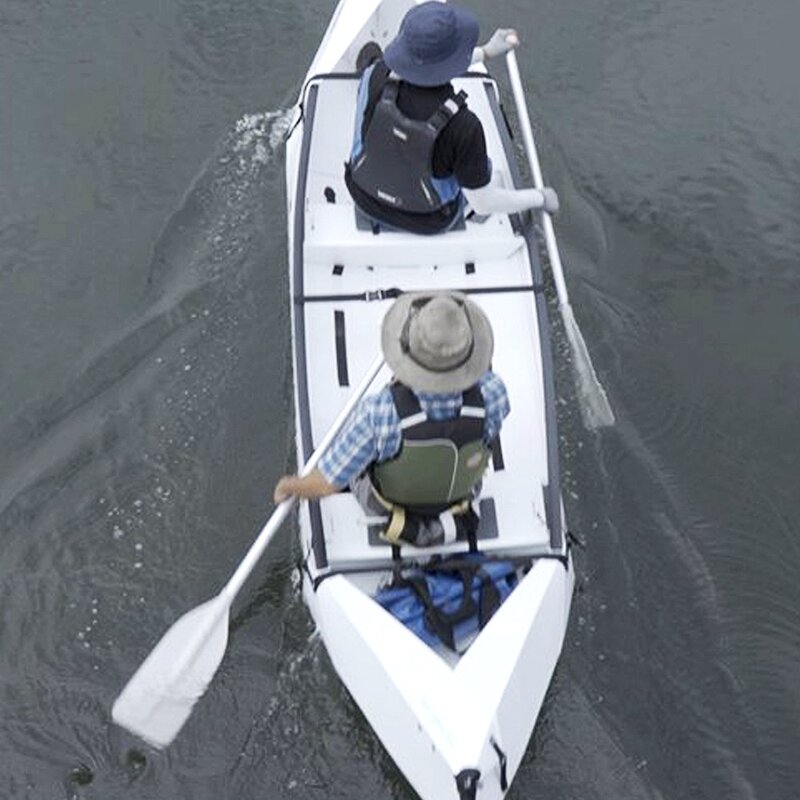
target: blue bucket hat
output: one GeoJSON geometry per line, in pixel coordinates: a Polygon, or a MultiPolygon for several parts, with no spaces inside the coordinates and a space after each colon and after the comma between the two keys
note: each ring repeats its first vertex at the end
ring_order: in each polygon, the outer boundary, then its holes
{"type": "Polygon", "coordinates": [[[444,84],[465,72],[472,61],[472,54],[478,40],[479,26],[476,17],[469,11],[434,0],[429,0],[409,10],[404,17],[398,34],[385,50],[384,59],[385,64],[405,81],[418,86],[435,86],[444,84]]]}

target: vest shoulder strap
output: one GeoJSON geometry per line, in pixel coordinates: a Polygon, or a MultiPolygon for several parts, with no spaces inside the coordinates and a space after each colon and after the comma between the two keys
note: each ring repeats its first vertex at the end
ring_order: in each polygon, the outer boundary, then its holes
{"type": "MultiPolygon", "coordinates": [[[[403,431],[428,421],[428,417],[422,409],[418,398],[410,388],[396,380],[390,385],[390,389],[403,431]]],[[[478,419],[485,419],[485,402],[479,385],[475,384],[463,392],[461,409],[459,416],[478,419]]]]}
{"type": "Polygon", "coordinates": [[[462,403],[460,416],[465,417],[485,418],[485,402],[479,384],[474,385],[465,390],[462,397],[462,403]]]}
{"type": "Polygon", "coordinates": [[[401,430],[427,420],[427,416],[422,410],[418,399],[412,390],[407,386],[398,381],[394,381],[390,386],[390,389],[396,410],[401,421],[401,430]]]}
{"type": "Polygon", "coordinates": [[[455,94],[451,94],[431,116],[428,120],[428,124],[434,129],[437,135],[457,112],[466,106],[467,94],[462,90],[455,94]]]}
{"type": "MultiPolygon", "coordinates": [[[[466,91],[461,90],[456,94],[452,93],[436,110],[428,119],[427,123],[437,135],[459,110],[466,106],[467,95],[466,91]]],[[[370,93],[376,101],[387,102],[396,106],[399,92],[400,83],[396,78],[392,78],[389,69],[385,67],[375,77],[370,93]]]]}
{"type": "Polygon", "coordinates": [[[392,81],[390,77],[391,72],[382,60],[374,63],[371,68],[372,70],[369,79],[367,107],[373,107],[382,97],[387,84],[395,83],[395,93],[397,89],[397,81],[392,81]]]}
{"type": "Polygon", "coordinates": [[[381,101],[386,101],[395,105],[399,91],[399,83],[397,80],[390,78],[388,75],[384,78],[380,95],[381,101]]]}

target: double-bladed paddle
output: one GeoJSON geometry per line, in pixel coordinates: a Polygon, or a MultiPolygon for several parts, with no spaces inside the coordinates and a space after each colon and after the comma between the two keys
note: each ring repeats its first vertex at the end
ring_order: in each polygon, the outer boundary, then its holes
{"type": "MultiPolygon", "coordinates": [[[[235,597],[293,506],[295,498],[291,496],[278,505],[228,582],[216,596],[186,613],[171,626],[129,681],[112,706],[112,718],[119,725],[137,735],[155,747],[162,748],[171,743],[189,716],[196,701],[202,696],[221,663],[227,645],[230,607],[235,597]]],[[[383,365],[383,356],[378,356],[333,423],[327,434],[303,467],[300,475],[306,475],[313,470],[383,365]]]]}

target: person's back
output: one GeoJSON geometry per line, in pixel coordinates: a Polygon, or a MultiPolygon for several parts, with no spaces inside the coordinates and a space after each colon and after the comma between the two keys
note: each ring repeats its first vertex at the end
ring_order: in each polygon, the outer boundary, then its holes
{"type": "Polygon", "coordinates": [[[355,202],[366,214],[399,228],[419,233],[435,233],[448,228],[461,211],[461,188],[480,188],[488,183],[491,176],[482,126],[476,115],[467,108],[464,98],[456,96],[451,83],[428,87],[416,85],[390,77],[390,69],[380,58],[368,67],[363,79],[366,86],[365,103],[345,176],[346,184],[355,202]]]}
{"type": "Polygon", "coordinates": [[[424,546],[476,535],[478,517],[473,505],[490,455],[490,445],[498,435],[510,408],[507,391],[502,379],[491,371],[493,336],[489,318],[476,303],[457,291],[408,293],[398,298],[383,318],[380,347],[395,379],[374,395],[366,396],[309,476],[283,476],[276,486],[274,496],[276,503],[291,494],[308,498],[324,497],[348,487],[369,517],[384,519],[383,535],[389,542],[424,546]]]}
{"type": "Polygon", "coordinates": [[[501,54],[516,44],[516,33],[511,30],[498,30],[482,48],[476,48],[479,27],[472,13],[434,0],[414,7],[405,16],[398,35],[390,44],[384,56],[373,42],[363,49],[358,67],[364,70],[359,90],[353,146],[345,171],[345,181],[356,205],[377,223],[413,232],[429,234],[446,230],[461,218],[465,196],[477,213],[510,212],[541,206],[552,212],[557,209],[557,198],[551,189],[507,190],[490,185],[491,170],[481,121],[467,108],[465,93],[455,94],[450,79],[464,73],[473,61],[501,54]]]}

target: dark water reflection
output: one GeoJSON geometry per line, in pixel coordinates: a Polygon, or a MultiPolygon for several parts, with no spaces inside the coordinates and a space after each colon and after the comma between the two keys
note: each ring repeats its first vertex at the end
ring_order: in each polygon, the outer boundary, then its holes
{"type": "MultiPolygon", "coordinates": [[[[157,754],[110,725],[109,708],[117,692],[166,626],[225,582],[269,510],[268,490],[292,453],[283,177],[276,141],[285,119],[276,111],[291,101],[333,4],[169,2],[107,7],[9,0],[0,9],[0,77],[5,107],[0,133],[0,790],[2,798],[413,797],[339,683],[297,597],[291,531],[276,542],[236,608],[231,644],[217,678],[172,749],[157,754]]],[[[800,375],[797,356],[800,165],[796,152],[800,115],[795,99],[797,8],[786,0],[761,5],[545,2],[535,10],[515,1],[480,10],[484,25],[517,24],[527,45],[520,53],[547,175],[563,197],[559,231],[574,307],[619,421],[616,428],[592,435],[580,423],[563,340],[558,341],[561,432],[568,517],[587,546],[577,554],[579,586],[562,664],[510,797],[789,799],[797,794],[800,703],[800,502],[797,495],[800,375]]]]}

